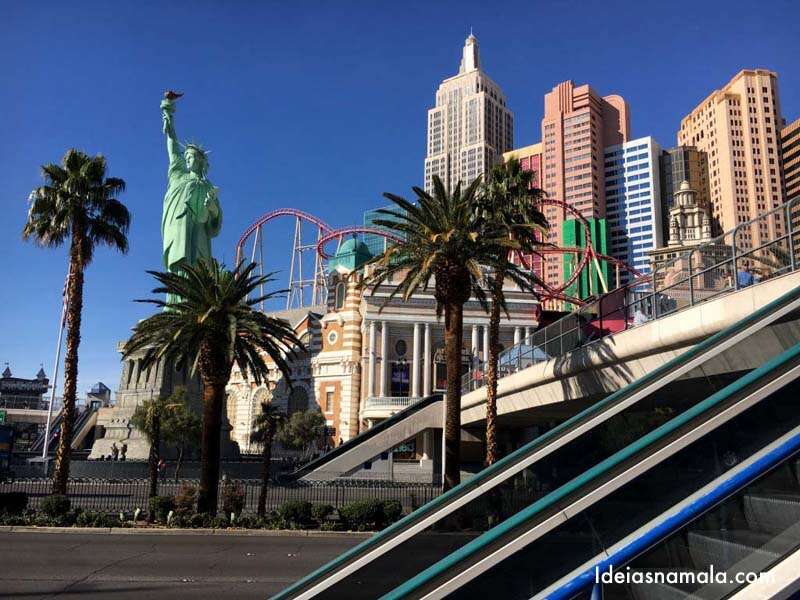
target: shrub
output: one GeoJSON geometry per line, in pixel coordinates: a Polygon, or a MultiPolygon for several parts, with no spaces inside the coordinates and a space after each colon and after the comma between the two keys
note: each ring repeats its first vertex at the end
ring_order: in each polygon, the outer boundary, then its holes
{"type": "Polygon", "coordinates": [[[333,506],[328,504],[317,504],[312,506],[311,512],[313,519],[321,525],[326,522],[328,518],[335,510],[333,506]]]}
{"type": "Polygon", "coordinates": [[[339,514],[342,522],[345,527],[351,530],[358,531],[365,531],[381,529],[385,521],[384,508],[382,501],[375,499],[357,501],[346,505],[339,509],[339,514]]]}
{"type": "Polygon", "coordinates": [[[237,517],[235,523],[232,525],[239,528],[250,529],[259,528],[259,521],[256,517],[248,516],[243,516],[241,517],[237,517]]]}
{"type": "Polygon", "coordinates": [[[152,517],[160,523],[166,523],[169,512],[175,510],[175,499],[171,496],[154,496],[149,499],[149,510],[152,517]]]}
{"type": "Polygon", "coordinates": [[[312,513],[312,504],[306,501],[295,500],[285,502],[278,507],[278,515],[285,526],[292,528],[303,528],[311,521],[312,513]]]}
{"type": "Polygon", "coordinates": [[[174,509],[177,516],[191,516],[195,511],[197,496],[197,487],[189,484],[184,484],[174,499],[175,508],[174,509]]]}
{"type": "Polygon", "coordinates": [[[223,511],[228,518],[232,512],[237,516],[242,513],[245,503],[245,490],[242,484],[227,480],[223,483],[222,490],[222,505],[223,511]]]}
{"type": "Polygon", "coordinates": [[[7,492],[5,493],[0,493],[0,514],[13,515],[21,515],[27,507],[29,498],[27,493],[21,492],[7,492]]]}
{"type": "Polygon", "coordinates": [[[327,521],[322,523],[320,527],[320,531],[343,531],[344,527],[341,523],[334,521],[327,521]]]}
{"type": "Polygon", "coordinates": [[[211,521],[210,526],[215,529],[224,529],[229,527],[229,523],[228,519],[224,516],[220,516],[212,517],[211,521]]]}
{"type": "Polygon", "coordinates": [[[122,523],[119,518],[118,514],[95,511],[85,511],[78,514],[75,520],[75,525],[83,527],[103,527],[108,528],[115,527],[119,527],[122,523]]]}
{"type": "Polygon", "coordinates": [[[68,497],[63,495],[52,495],[46,497],[42,500],[40,509],[45,516],[51,519],[57,519],[64,516],[70,511],[71,503],[68,497]]]}
{"type": "Polygon", "coordinates": [[[401,518],[403,514],[402,504],[397,500],[389,500],[383,502],[383,511],[385,520],[383,524],[385,526],[395,522],[401,518]]]}
{"type": "Polygon", "coordinates": [[[212,517],[207,513],[198,513],[191,516],[189,520],[189,526],[193,528],[210,528],[212,525],[212,517]]]}

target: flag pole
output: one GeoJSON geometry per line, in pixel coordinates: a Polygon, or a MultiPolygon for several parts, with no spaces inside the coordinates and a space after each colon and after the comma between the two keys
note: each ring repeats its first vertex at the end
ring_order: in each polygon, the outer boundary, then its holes
{"type": "Polygon", "coordinates": [[[54,367],[50,401],[48,406],[48,410],[42,454],[43,467],[45,477],[48,473],[48,458],[50,438],[53,407],[56,391],[58,372],[60,361],[64,328],[65,328],[67,303],[67,287],[70,273],[68,273],[62,296],[62,308],[58,338],[54,367]]]}

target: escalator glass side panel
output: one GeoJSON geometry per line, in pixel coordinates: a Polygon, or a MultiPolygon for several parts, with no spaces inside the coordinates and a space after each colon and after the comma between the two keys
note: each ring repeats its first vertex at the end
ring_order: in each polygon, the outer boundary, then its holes
{"type": "MultiPolygon", "coordinates": [[[[782,388],[633,479],[488,569],[450,594],[449,598],[473,598],[501,590],[503,599],[530,598],[623,539],[780,437],[800,426],[800,416],[796,399],[800,393],[800,380],[796,379],[782,388]]],[[[491,548],[506,544],[534,525],[532,520],[506,532],[502,540],[497,540],[491,548]]],[[[469,560],[462,560],[457,567],[439,575],[441,581],[481,560],[481,553],[475,552],[469,560]]],[[[799,344],[791,360],[797,361],[800,351],[799,344]]],[[[392,593],[391,598],[415,597],[392,593]]],[[[630,464],[635,464],[639,457],[635,456],[630,464]]],[[[751,393],[744,389],[739,393],[751,393]]]]}

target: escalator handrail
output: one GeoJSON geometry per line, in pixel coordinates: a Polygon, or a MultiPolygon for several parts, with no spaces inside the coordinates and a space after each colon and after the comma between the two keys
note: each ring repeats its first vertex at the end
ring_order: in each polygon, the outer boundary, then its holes
{"type": "Polygon", "coordinates": [[[402,420],[435,402],[441,400],[442,396],[435,394],[421,399],[410,406],[398,412],[330,451],[326,454],[307,463],[293,472],[283,477],[289,480],[295,480],[317,469],[331,460],[343,454],[402,420]]]}
{"type": "Polygon", "coordinates": [[[760,380],[769,377],[775,371],[800,358],[800,342],[713,394],[599,463],[542,498],[437,562],[382,597],[381,600],[396,600],[404,597],[457,565],[529,521],[559,501],[601,478],[614,468],[637,454],[645,451],[656,442],[760,380]]]}
{"type": "Polygon", "coordinates": [[[659,543],[723,501],[737,493],[764,474],[783,462],[800,450],[800,434],[796,434],[723,481],[714,488],[674,514],[664,519],[643,534],[557,588],[546,596],[546,600],[568,600],[594,582],[596,572],[603,573],[612,565],[617,569],[650,548],[659,543]]]}
{"type": "Polygon", "coordinates": [[[272,597],[273,600],[286,600],[308,587],[315,581],[336,571],[339,567],[349,563],[353,559],[411,527],[436,510],[479,487],[499,473],[550,443],[550,441],[602,412],[609,406],[649,385],[672,370],[702,354],[726,339],[735,335],[741,330],[758,322],[784,306],[800,299],[800,286],[789,291],[735,323],[714,334],[640,378],[589,407],[484,469],[471,478],[449,490],[373,536],[343,553],[272,597]]]}

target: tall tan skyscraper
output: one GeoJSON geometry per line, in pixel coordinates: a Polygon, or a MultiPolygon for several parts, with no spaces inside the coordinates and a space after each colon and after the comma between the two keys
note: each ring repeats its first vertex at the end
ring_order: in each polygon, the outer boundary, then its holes
{"type": "MultiPolygon", "coordinates": [[[[565,201],[587,218],[605,218],[605,192],[604,147],[625,143],[629,138],[629,119],[627,103],[620,95],[600,96],[588,84],[577,86],[571,81],[565,81],[546,94],[544,100],[544,117],[541,124],[543,151],[543,172],[542,187],[550,197],[565,201]]],[[[545,214],[549,223],[549,242],[563,246],[562,222],[568,217],[563,210],[553,207],[545,207],[545,214]]],[[[546,261],[545,280],[549,285],[558,285],[563,279],[563,258],[552,254],[546,261]]]]}
{"type": "MultiPolygon", "coordinates": [[[[682,120],[677,139],[679,145],[692,145],[707,153],[712,217],[724,232],[781,204],[784,200],[781,186],[780,135],[782,121],[776,73],[762,69],[741,71],[720,90],[715,90],[682,120]]],[[[755,247],[770,237],[783,232],[783,219],[778,217],[741,231],[737,236],[736,243],[740,248],[755,247]]]]}
{"type": "Polygon", "coordinates": [[[432,177],[437,174],[451,190],[460,179],[466,186],[477,177],[486,173],[492,165],[502,160],[502,153],[513,148],[513,113],[508,109],[506,98],[499,86],[481,70],[478,41],[471,33],[465,42],[458,74],[443,81],[437,90],[435,107],[428,111],[427,155],[425,161],[425,172],[424,185],[426,191],[432,191],[432,177]]]}

